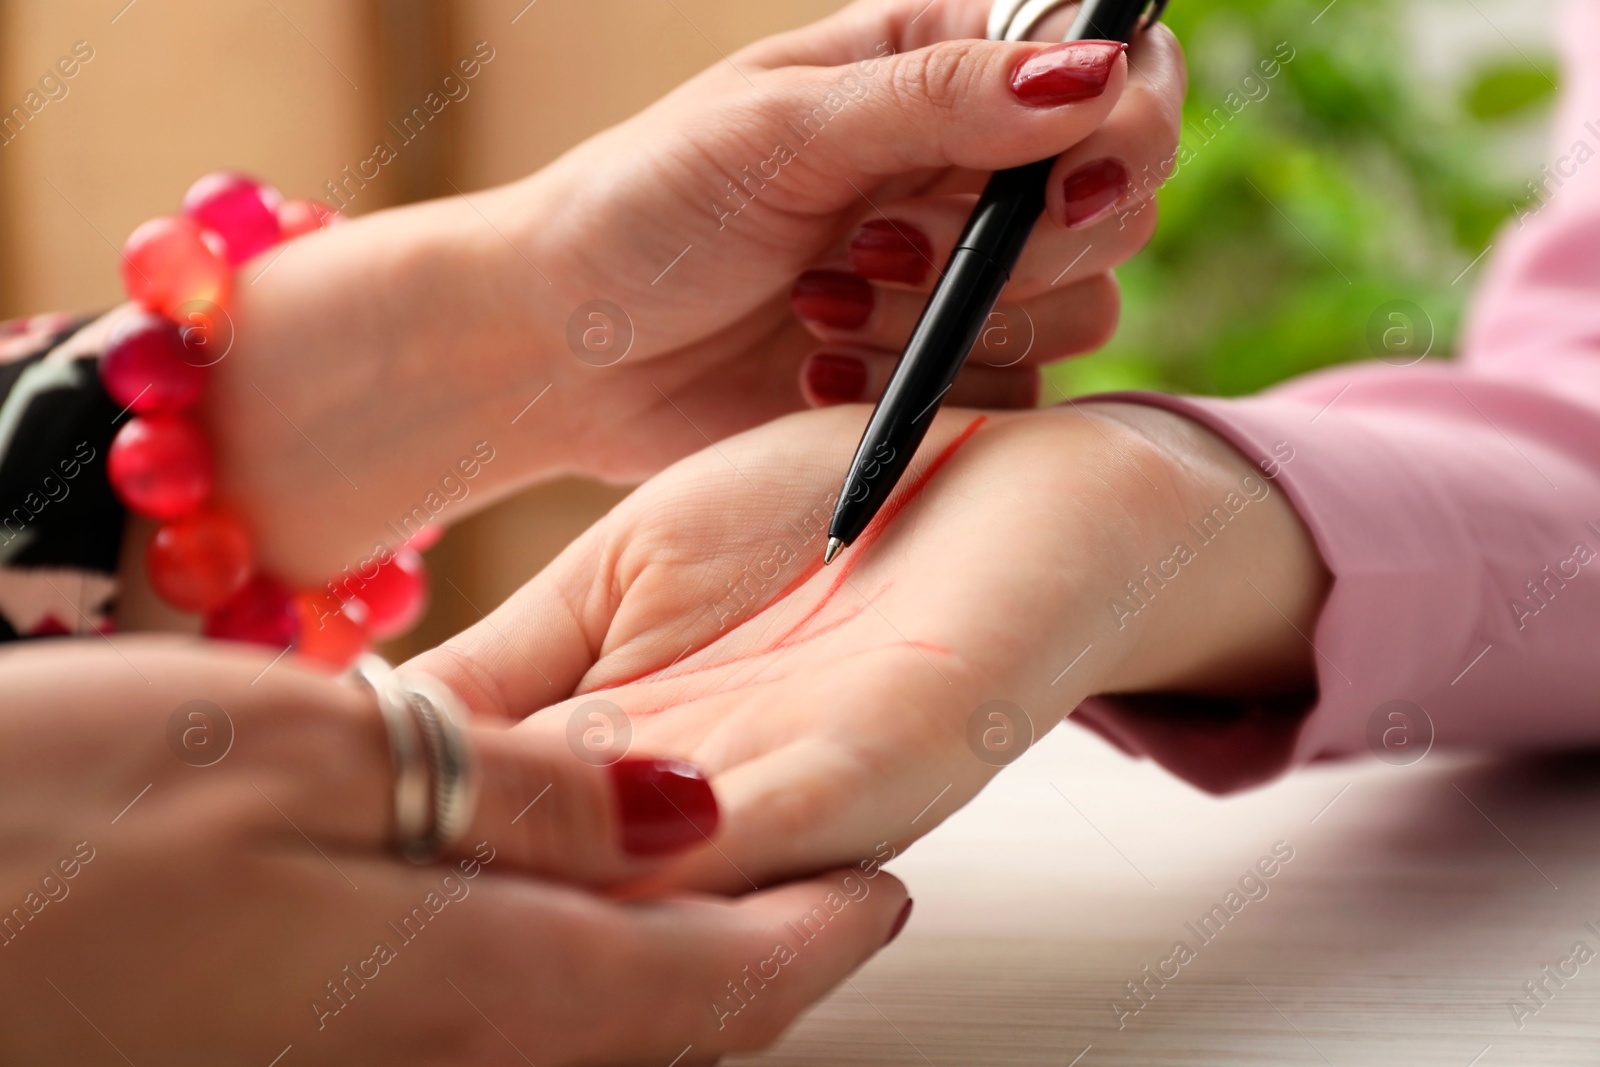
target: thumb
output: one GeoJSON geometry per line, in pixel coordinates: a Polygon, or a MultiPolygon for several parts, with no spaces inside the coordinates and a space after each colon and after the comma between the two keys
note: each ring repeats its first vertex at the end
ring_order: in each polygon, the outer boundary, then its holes
{"type": "Polygon", "coordinates": [[[470,726],[469,739],[478,763],[479,792],[472,825],[460,847],[469,851],[485,841],[519,870],[587,884],[615,884],[634,881],[660,866],[664,859],[707,847],[720,822],[720,811],[710,783],[698,768],[681,760],[629,753],[631,733],[626,716],[606,701],[596,699],[573,708],[564,736],[514,730],[505,724],[481,720],[470,726]]]}

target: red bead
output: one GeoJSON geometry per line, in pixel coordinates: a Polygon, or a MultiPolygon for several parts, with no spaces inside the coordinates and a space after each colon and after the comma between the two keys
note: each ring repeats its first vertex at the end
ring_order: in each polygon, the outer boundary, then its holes
{"type": "Polygon", "coordinates": [[[314,200],[296,200],[286,202],[278,209],[278,220],[283,240],[289,240],[313,231],[331,226],[340,218],[334,211],[322,202],[314,200]]]}
{"type": "Polygon", "coordinates": [[[206,231],[193,219],[179,216],[154,218],[140,226],[128,239],[122,251],[122,278],[127,295],[146,309],[174,319],[179,318],[178,309],[187,303],[198,302],[219,306],[226,304],[231,287],[231,274],[220,237],[206,231]]]}
{"type": "Polygon", "coordinates": [[[282,648],[295,644],[298,634],[298,615],[294,607],[292,591],[280,582],[265,575],[256,575],[228,602],[206,615],[202,631],[209,637],[282,648]]]}
{"type": "Polygon", "coordinates": [[[194,613],[212,611],[227,603],[248,581],[252,567],[252,550],[248,535],[239,521],[220,512],[201,512],[162,526],[150,543],[146,556],[147,575],[152,588],[169,604],[181,610],[194,613]]]}
{"type": "Polygon", "coordinates": [[[179,415],[153,415],[132,418],[113,439],[107,458],[109,481],[121,500],[138,514],[160,519],[173,519],[194,511],[207,497],[212,487],[213,471],[208,444],[198,429],[179,415]]]}
{"type": "Polygon", "coordinates": [[[360,571],[346,579],[342,586],[344,594],[360,601],[369,609],[368,628],[373,638],[382,641],[410,630],[425,612],[428,600],[428,583],[425,563],[417,550],[403,547],[387,561],[377,565],[370,578],[360,571]]]}
{"type": "Polygon", "coordinates": [[[185,360],[184,342],[178,327],[169,320],[149,313],[139,313],[121,323],[114,332],[99,367],[101,381],[116,404],[137,414],[175,413],[190,407],[202,393],[205,377],[202,368],[185,360]]]}
{"type": "Polygon", "coordinates": [[[222,238],[227,262],[236,267],[278,243],[282,238],[278,212],[283,199],[276,190],[244,175],[228,172],[217,172],[201,178],[186,193],[182,206],[183,213],[222,238]]]}
{"type": "Polygon", "coordinates": [[[349,666],[370,644],[367,628],[367,608],[358,600],[343,601],[324,590],[302,590],[294,595],[294,603],[299,622],[299,635],[295,645],[296,652],[303,657],[340,671],[349,666]]]}

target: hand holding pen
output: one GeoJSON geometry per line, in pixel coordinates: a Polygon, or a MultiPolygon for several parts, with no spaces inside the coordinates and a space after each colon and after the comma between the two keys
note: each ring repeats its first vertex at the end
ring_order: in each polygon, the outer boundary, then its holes
{"type": "MultiPolygon", "coordinates": [[[[1047,159],[998,172],[990,179],[955,246],[871,418],[836,501],[824,560],[830,562],[862,533],[889,498],[993,312],[1048,201],[1059,194],[1067,224],[1088,225],[1112,210],[1136,189],[1127,167],[1115,159],[1099,160],[1071,173],[1053,193],[1050,181],[1059,161],[1047,159]]],[[[1012,90],[1025,106],[1052,107],[1093,99],[1104,92],[1133,34],[1154,23],[1165,3],[1142,0],[1090,0],[1078,10],[1067,43],[1026,60],[1013,74],[1012,90]]],[[[1022,40],[1060,3],[1049,0],[996,0],[988,29],[992,38],[1022,40]]],[[[1160,174],[1170,173],[1171,159],[1160,174]]]]}

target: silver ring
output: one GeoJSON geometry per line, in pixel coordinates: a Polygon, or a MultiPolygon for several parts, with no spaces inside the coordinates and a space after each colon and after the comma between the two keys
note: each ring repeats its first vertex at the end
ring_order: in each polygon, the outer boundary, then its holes
{"type": "Polygon", "coordinates": [[[416,863],[432,862],[460,841],[470,828],[475,811],[478,792],[476,765],[466,736],[467,716],[458,699],[440,682],[424,677],[400,681],[406,691],[429,750],[433,784],[433,817],[431,831],[426,837],[402,846],[402,852],[416,863]]]}
{"type": "Polygon", "coordinates": [[[410,701],[396,691],[393,669],[380,657],[371,653],[361,656],[352,670],[354,677],[374,693],[383,719],[389,743],[391,760],[395,771],[394,802],[394,841],[401,843],[422,839],[426,835],[430,821],[427,767],[410,701]]]}
{"type": "Polygon", "coordinates": [[[475,762],[466,735],[468,718],[462,704],[446,686],[432,678],[401,679],[382,658],[370,653],[361,657],[351,673],[376,695],[387,733],[396,776],[394,845],[405,857],[419,864],[432,863],[462,839],[471,825],[476,808],[478,784],[475,762]]]}

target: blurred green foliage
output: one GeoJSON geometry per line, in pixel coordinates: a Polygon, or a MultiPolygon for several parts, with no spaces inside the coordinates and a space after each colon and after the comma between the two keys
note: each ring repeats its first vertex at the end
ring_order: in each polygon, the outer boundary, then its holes
{"type": "Polygon", "coordinates": [[[1433,355],[1449,354],[1477,272],[1452,285],[1527,195],[1523,184],[1537,173],[1537,158],[1507,172],[1507,143],[1527,156],[1555,92],[1556,61],[1509,45],[1486,61],[1463,62],[1458,85],[1415,73],[1397,5],[1375,0],[1272,0],[1174,0],[1165,17],[1187,48],[1191,77],[1178,170],[1158,195],[1160,224],[1148,250],[1118,271],[1124,293],[1124,322],[1107,350],[1053,368],[1050,379],[1069,395],[1134,387],[1237,396],[1312,369],[1380,354],[1368,333],[1389,325],[1388,307],[1401,300],[1425,311],[1425,320],[1403,324],[1424,340],[1431,322],[1433,355]]]}

